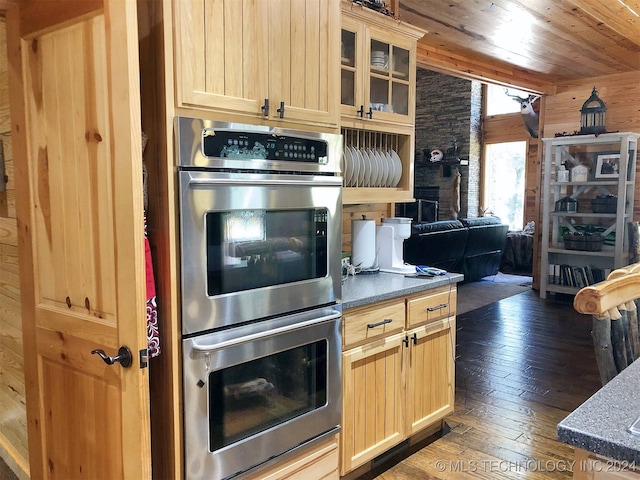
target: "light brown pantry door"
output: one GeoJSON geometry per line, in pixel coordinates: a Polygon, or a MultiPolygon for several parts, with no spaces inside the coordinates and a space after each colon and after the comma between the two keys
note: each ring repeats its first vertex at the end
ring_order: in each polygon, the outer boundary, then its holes
{"type": "Polygon", "coordinates": [[[146,349],[144,247],[140,112],[136,4],[135,0],[73,1],[19,1],[7,13],[10,83],[16,183],[27,410],[31,479],[151,479],[148,377],[148,369],[141,368],[140,351],[146,349]],[[134,363],[127,369],[119,363],[109,366],[92,350],[100,349],[114,357],[123,344],[131,349],[134,363]]]}

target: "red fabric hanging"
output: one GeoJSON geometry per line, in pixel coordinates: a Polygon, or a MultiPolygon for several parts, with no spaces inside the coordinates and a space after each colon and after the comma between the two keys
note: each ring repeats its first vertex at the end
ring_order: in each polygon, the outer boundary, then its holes
{"type": "Polygon", "coordinates": [[[157,303],[153,266],[150,246],[147,235],[146,214],[145,212],[144,221],[144,235],[145,251],[146,273],[146,316],[148,344],[148,353],[150,359],[160,354],[160,341],[158,320],[157,303]]]}

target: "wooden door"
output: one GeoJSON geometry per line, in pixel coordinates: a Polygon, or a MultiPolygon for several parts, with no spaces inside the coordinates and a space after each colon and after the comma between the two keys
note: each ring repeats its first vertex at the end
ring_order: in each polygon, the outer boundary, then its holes
{"type": "Polygon", "coordinates": [[[31,478],[58,479],[143,479],[151,477],[148,376],[141,359],[147,346],[145,318],[145,286],[139,74],[138,69],[136,6],[135,0],[106,0],[102,1],[23,1],[7,12],[10,83],[18,225],[30,470],[31,478]],[[91,351],[99,349],[114,357],[123,344],[133,352],[133,366],[107,365],[91,351]]]}
{"type": "Polygon", "coordinates": [[[453,411],[454,407],[454,396],[455,368],[454,363],[455,341],[455,317],[449,317],[406,332],[410,340],[406,387],[407,434],[410,436],[431,425],[453,411]]]}
{"type": "Polygon", "coordinates": [[[343,352],[343,406],[341,438],[342,460],[340,473],[343,475],[369,461],[405,439],[404,401],[403,362],[406,348],[403,342],[406,334],[400,333],[376,340],[362,346],[343,352]]]}

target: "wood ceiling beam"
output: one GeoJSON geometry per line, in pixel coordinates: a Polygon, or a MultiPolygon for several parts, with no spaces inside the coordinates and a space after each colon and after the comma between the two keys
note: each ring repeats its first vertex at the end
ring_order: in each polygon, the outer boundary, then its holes
{"type": "Polygon", "coordinates": [[[508,64],[499,64],[491,58],[476,56],[472,59],[443,50],[423,42],[418,42],[417,49],[417,63],[419,67],[437,71],[462,78],[507,86],[539,94],[555,94],[556,88],[550,79],[542,78],[539,74],[526,71],[508,64]]]}

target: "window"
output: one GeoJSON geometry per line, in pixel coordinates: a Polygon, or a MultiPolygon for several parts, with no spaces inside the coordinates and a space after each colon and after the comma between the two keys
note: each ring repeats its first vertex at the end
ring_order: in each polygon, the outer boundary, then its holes
{"type": "Polygon", "coordinates": [[[487,97],[486,100],[486,115],[497,115],[511,113],[516,113],[520,112],[520,103],[513,99],[509,95],[515,96],[519,96],[526,99],[530,93],[511,88],[506,89],[505,87],[496,85],[487,85],[486,92],[487,97]],[[508,95],[505,93],[507,89],[508,95]]]}
{"type": "Polygon", "coordinates": [[[509,230],[519,230],[523,229],[525,180],[527,145],[526,141],[489,144],[485,145],[483,207],[501,219],[505,223],[509,224],[509,230]]]}

